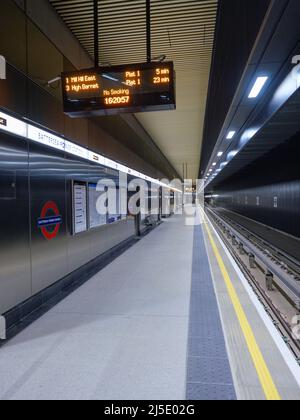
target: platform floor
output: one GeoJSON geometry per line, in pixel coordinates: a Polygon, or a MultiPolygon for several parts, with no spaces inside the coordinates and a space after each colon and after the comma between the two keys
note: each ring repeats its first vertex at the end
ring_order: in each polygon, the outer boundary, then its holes
{"type": "Polygon", "coordinates": [[[126,252],[92,279],[0,349],[0,398],[13,399],[184,399],[186,391],[186,367],[190,293],[193,252],[193,227],[185,227],[183,219],[171,218],[126,252]]]}
{"type": "MultiPolygon", "coordinates": [[[[169,219],[42,317],[0,348],[0,399],[58,399],[182,400],[186,398],[201,399],[266,399],[264,393],[227,291],[205,227],[201,226],[185,226],[185,218],[178,216],[169,219]]],[[[218,248],[221,253],[256,336],[279,392],[284,399],[300,399],[300,388],[260,314],[222,247],[218,243],[218,248]]]]}
{"type": "Polygon", "coordinates": [[[219,240],[217,235],[207,218],[202,228],[213,275],[213,279],[222,320],[236,392],[239,400],[271,400],[275,399],[290,400],[300,400],[300,368],[267,314],[245,278],[236,265],[229,253],[219,240]]]}

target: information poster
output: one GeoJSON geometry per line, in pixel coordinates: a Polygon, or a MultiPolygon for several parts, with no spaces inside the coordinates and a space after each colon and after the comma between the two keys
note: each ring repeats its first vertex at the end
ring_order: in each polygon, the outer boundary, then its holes
{"type": "Polygon", "coordinates": [[[78,234],[87,231],[88,228],[87,223],[87,188],[86,183],[74,182],[73,187],[73,200],[74,228],[74,234],[78,234]]]}
{"type": "Polygon", "coordinates": [[[107,215],[105,214],[99,214],[97,210],[97,201],[102,193],[97,191],[97,184],[90,183],[89,186],[89,215],[90,223],[89,225],[91,229],[105,225],[106,225],[107,221],[107,215]]]}

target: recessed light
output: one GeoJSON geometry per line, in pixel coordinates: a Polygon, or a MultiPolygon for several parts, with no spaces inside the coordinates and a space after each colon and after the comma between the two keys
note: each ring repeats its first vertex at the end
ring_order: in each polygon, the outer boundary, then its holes
{"type": "Polygon", "coordinates": [[[228,155],[228,158],[231,159],[233,159],[238,153],[238,151],[236,150],[231,151],[228,155]]]}
{"type": "Polygon", "coordinates": [[[258,97],[268,79],[268,77],[258,77],[255,82],[253,87],[249,95],[249,97],[250,99],[258,97]]]}
{"type": "Polygon", "coordinates": [[[224,152],[220,152],[216,155],[219,157],[222,157],[223,153],[224,152]]]}
{"type": "Polygon", "coordinates": [[[227,136],[228,141],[229,140],[233,139],[234,135],[235,137],[236,131],[230,131],[227,136]]]}

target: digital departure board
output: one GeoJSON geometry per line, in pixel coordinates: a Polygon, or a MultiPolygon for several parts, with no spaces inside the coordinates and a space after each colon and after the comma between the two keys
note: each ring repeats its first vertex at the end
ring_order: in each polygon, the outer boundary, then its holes
{"type": "Polygon", "coordinates": [[[151,63],[104,67],[93,69],[84,70],[62,74],[62,80],[64,107],[64,112],[71,117],[82,117],[91,116],[112,115],[124,112],[131,113],[152,111],[171,110],[176,109],[175,88],[175,75],[173,62],[157,63],[151,63]]]}

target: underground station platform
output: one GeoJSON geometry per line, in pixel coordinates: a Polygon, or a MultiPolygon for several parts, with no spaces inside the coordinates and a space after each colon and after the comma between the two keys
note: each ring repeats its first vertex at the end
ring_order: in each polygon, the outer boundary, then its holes
{"type": "Polygon", "coordinates": [[[240,270],[208,220],[197,226],[186,226],[182,215],[167,220],[71,294],[1,347],[0,369],[2,377],[0,391],[1,399],[45,399],[160,400],[216,400],[255,399],[260,400],[299,399],[300,369],[292,355],[288,351],[282,338],[240,270]]]}
{"type": "Polygon", "coordinates": [[[97,401],[102,415],[132,418],[140,416],[199,416],[203,411],[201,401],[300,401],[300,181],[299,170],[300,138],[300,0],[2,0],[0,18],[0,401],[97,401]]]}

